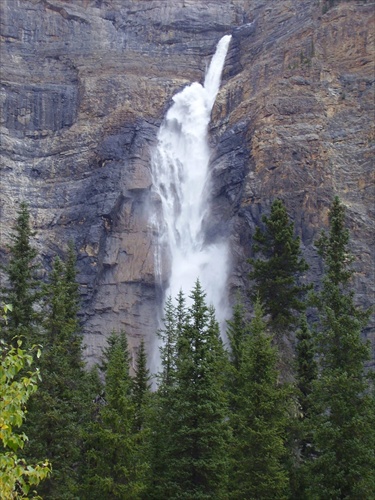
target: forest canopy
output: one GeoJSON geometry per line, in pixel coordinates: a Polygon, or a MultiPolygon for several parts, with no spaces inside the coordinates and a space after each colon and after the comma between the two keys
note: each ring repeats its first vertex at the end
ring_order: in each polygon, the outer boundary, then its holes
{"type": "Polygon", "coordinates": [[[350,236],[345,224],[345,208],[337,196],[330,207],[328,230],[323,230],[315,246],[324,270],[317,287],[305,282],[307,263],[283,201],[275,200],[253,237],[251,271],[247,281],[252,308],[239,298],[227,323],[225,344],[214,312],[198,279],[187,298],[182,292],[166,299],[162,326],[156,334],[160,341],[160,371],[154,375],[149,372],[145,342],[140,342],[135,361],[131,359],[125,331],[111,332],[99,366],[85,370],[81,326],[78,318],[80,299],[74,243],[54,259],[46,281],[40,279],[28,207],[22,202],[14,225],[5,272],[8,278],[0,299],[8,314],[1,324],[1,425],[0,470],[2,498],[27,498],[33,488],[44,499],[218,499],[371,499],[375,490],[375,411],[373,374],[366,370],[370,346],[361,338],[370,313],[357,307],[351,285],[353,256],[349,252],[350,236]],[[7,404],[10,390],[17,404],[7,404]]]}

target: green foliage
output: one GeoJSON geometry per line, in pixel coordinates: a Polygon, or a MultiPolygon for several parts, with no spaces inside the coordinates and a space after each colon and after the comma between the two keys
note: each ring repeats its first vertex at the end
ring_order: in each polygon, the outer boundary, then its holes
{"type": "Polygon", "coordinates": [[[66,260],[55,259],[47,282],[42,288],[36,278],[36,253],[30,242],[32,234],[27,206],[22,204],[15,227],[8,266],[9,286],[3,293],[15,306],[4,306],[10,318],[3,335],[15,345],[1,343],[0,394],[0,468],[1,494],[6,500],[38,493],[49,499],[182,499],[283,499],[290,498],[311,500],[372,498],[374,490],[375,410],[373,383],[364,366],[369,357],[368,347],[360,338],[369,314],[356,307],[350,285],[353,258],[348,250],[349,232],[345,226],[345,209],[336,197],[329,212],[330,230],[322,233],[317,245],[325,269],[320,292],[312,295],[311,304],[317,308],[319,320],[311,329],[304,315],[304,295],[309,287],[298,282],[307,268],[284,205],[279,199],[274,202],[269,217],[263,217],[264,227],[256,229],[253,252],[261,254],[259,259],[251,259],[255,316],[251,322],[246,321],[244,308],[240,303],[234,307],[232,319],[228,323],[229,354],[224,350],[213,308],[207,306],[204,293],[198,280],[191,294],[189,307],[181,291],[174,302],[169,298],[166,303],[163,329],[159,331],[161,362],[157,391],[151,393],[144,342],[140,343],[135,364],[135,377],[130,376],[130,357],[125,333],[112,333],[103,354],[102,371],[105,381],[100,380],[97,370],[85,373],[82,358],[82,339],[78,319],[79,301],[74,249],[70,243],[66,260]],[[298,326],[294,368],[295,392],[283,381],[281,342],[298,326]],[[35,341],[43,346],[38,369],[31,370],[34,351],[28,348],[35,341]],[[41,287],[44,295],[44,316],[36,322],[41,287]],[[54,464],[53,473],[49,478],[50,468],[47,458],[54,464]]]}
{"type": "Polygon", "coordinates": [[[236,373],[238,373],[240,369],[242,361],[243,353],[242,353],[246,337],[249,333],[249,328],[245,318],[245,312],[243,304],[241,302],[237,302],[233,309],[232,319],[227,321],[227,335],[230,347],[230,360],[235,372],[233,376],[236,377],[236,373]]]}
{"type": "Polygon", "coordinates": [[[270,216],[263,216],[264,229],[257,227],[254,236],[253,252],[262,254],[260,259],[248,259],[254,268],[248,277],[255,282],[251,294],[253,301],[259,296],[265,314],[270,314],[269,325],[276,336],[280,336],[298,323],[298,313],[304,311],[305,305],[303,299],[306,291],[311,287],[298,283],[298,280],[308,268],[307,264],[301,254],[299,237],[294,237],[294,226],[289,220],[284,203],[277,198],[272,204],[270,216]]]}
{"type": "Polygon", "coordinates": [[[80,461],[82,430],[82,425],[89,416],[91,395],[87,386],[87,379],[82,359],[82,342],[76,313],[78,309],[78,290],[73,269],[74,261],[70,255],[66,264],[56,257],[49,277],[49,281],[44,287],[44,298],[47,306],[39,340],[43,347],[43,353],[40,359],[40,368],[43,378],[40,384],[40,389],[30,400],[28,418],[26,424],[29,442],[24,451],[26,457],[30,459],[39,459],[46,456],[54,463],[54,471],[50,478],[38,488],[40,494],[50,499],[74,498],[77,487],[78,478],[76,464],[80,461]]]}
{"type": "MultiPolygon", "coordinates": [[[[249,333],[234,337],[236,350],[241,352],[240,364],[234,357],[237,384],[234,396],[234,407],[230,418],[233,434],[232,451],[231,492],[229,498],[238,499],[250,498],[263,499],[275,498],[282,499],[288,498],[288,476],[282,462],[286,451],[284,445],[286,438],[287,412],[289,393],[287,386],[279,384],[277,366],[278,358],[277,349],[271,345],[271,339],[265,332],[265,324],[262,319],[263,313],[259,300],[255,305],[255,316],[248,328],[249,333]]],[[[241,325],[240,309],[236,308],[235,313],[238,317],[235,321],[236,325],[241,325]]]]}
{"type": "MultiPolygon", "coordinates": [[[[184,304],[183,295],[179,293],[178,302],[173,314],[171,303],[167,303],[168,311],[172,316],[168,326],[174,325],[174,330],[169,332],[175,340],[175,370],[173,383],[165,376],[161,375],[160,395],[158,399],[157,426],[153,430],[156,434],[156,444],[164,443],[154,459],[159,460],[153,470],[159,472],[158,476],[154,475],[154,480],[147,498],[181,498],[191,499],[226,498],[227,468],[227,448],[229,436],[228,423],[226,419],[226,399],[223,387],[225,356],[213,310],[206,305],[204,293],[198,281],[191,294],[192,304],[186,311],[184,304]]],[[[166,359],[167,355],[166,351],[162,351],[162,359],[166,359]]],[[[164,370],[168,369],[169,363],[163,363],[164,370]]]]}
{"type": "MultiPolygon", "coordinates": [[[[104,354],[105,378],[105,387],[104,400],[100,401],[96,421],[89,425],[85,441],[85,457],[86,461],[82,487],[80,493],[80,498],[91,500],[93,492],[101,499],[126,498],[136,499],[141,497],[144,488],[147,463],[144,457],[144,442],[142,433],[144,429],[136,429],[143,411],[142,404],[139,399],[134,400],[133,391],[133,381],[129,374],[129,356],[126,335],[123,331],[119,335],[113,331],[104,354]],[[136,413],[138,403],[140,412],[136,413]]],[[[141,399],[145,398],[144,391],[141,399]]],[[[141,395],[139,390],[137,396],[141,395]]]]}
{"type": "MultiPolygon", "coordinates": [[[[10,346],[0,341],[0,355],[1,359],[0,372],[0,495],[3,500],[10,500],[14,498],[26,498],[32,491],[32,487],[37,485],[50,474],[51,468],[50,464],[46,461],[32,465],[17,456],[17,452],[23,449],[29,437],[23,432],[17,434],[16,429],[22,426],[27,413],[26,405],[30,397],[37,389],[37,385],[40,380],[39,370],[30,371],[35,350],[38,358],[41,354],[39,349],[22,349],[22,340],[17,340],[17,347],[10,346]]],[[[5,312],[11,309],[6,307],[5,312]]]]}
{"type": "Polygon", "coordinates": [[[157,374],[158,384],[158,389],[155,395],[151,416],[150,459],[151,473],[148,481],[146,499],[157,499],[170,494],[167,491],[166,478],[168,471],[168,463],[170,451],[173,444],[173,421],[170,417],[174,401],[177,382],[177,369],[176,365],[177,355],[177,342],[179,334],[182,330],[182,325],[186,316],[185,299],[181,291],[178,297],[178,305],[174,307],[172,297],[168,297],[164,310],[165,314],[163,319],[164,327],[157,332],[160,343],[161,372],[157,374]]]}
{"type": "Polygon", "coordinates": [[[238,301],[234,306],[231,320],[227,320],[227,336],[229,343],[229,362],[227,367],[227,371],[225,375],[225,384],[228,394],[228,405],[231,417],[231,424],[233,424],[233,417],[237,414],[239,401],[238,394],[241,383],[242,372],[241,371],[244,353],[244,347],[247,336],[250,334],[249,329],[249,325],[245,318],[245,310],[243,304],[238,301]]]}
{"type": "Polygon", "coordinates": [[[135,376],[133,383],[133,400],[135,407],[135,417],[134,415],[135,432],[139,432],[144,429],[147,421],[147,412],[149,405],[147,400],[150,398],[150,381],[151,377],[147,365],[147,356],[143,338],[141,340],[136,360],[135,376]]]}
{"type": "Polygon", "coordinates": [[[299,407],[302,419],[310,415],[309,401],[309,397],[312,391],[312,386],[317,377],[318,371],[314,339],[308,325],[306,317],[302,316],[300,328],[296,334],[297,343],[296,350],[296,377],[298,392],[299,407]]]}
{"type": "Polygon", "coordinates": [[[349,283],[352,272],[350,265],[353,259],[348,250],[349,234],[345,226],[345,209],[336,196],[329,212],[330,229],[329,234],[322,233],[317,245],[325,266],[322,291],[313,297],[319,312],[320,322],[320,330],[317,336],[317,349],[321,368],[319,376],[313,385],[310,401],[312,412],[310,420],[314,446],[318,454],[306,465],[309,481],[307,491],[311,498],[323,499],[328,498],[371,498],[375,489],[375,439],[373,430],[375,426],[375,411],[373,387],[365,370],[365,363],[369,358],[368,345],[361,340],[361,331],[367,322],[368,314],[361,311],[354,304],[353,294],[350,290],[349,283]]]}
{"type": "Polygon", "coordinates": [[[307,321],[306,316],[302,316],[300,327],[296,334],[297,343],[296,348],[295,366],[296,406],[296,419],[290,419],[289,440],[290,455],[288,462],[290,465],[292,498],[299,499],[304,497],[306,489],[305,465],[309,460],[313,460],[316,455],[315,449],[313,445],[313,439],[310,420],[312,414],[311,401],[311,396],[314,384],[318,375],[318,366],[316,358],[316,351],[315,340],[307,321]]]}
{"type": "MultiPolygon", "coordinates": [[[[173,386],[175,382],[176,370],[177,343],[178,333],[178,321],[176,308],[173,304],[172,297],[168,297],[165,307],[165,313],[163,321],[165,328],[158,331],[158,335],[161,344],[160,351],[162,372],[158,375],[160,390],[173,386]]],[[[182,318],[181,321],[182,323],[185,316],[184,298],[180,292],[180,314],[182,318]]]]}
{"type": "Polygon", "coordinates": [[[20,205],[18,216],[11,235],[12,243],[9,247],[9,261],[5,269],[8,276],[8,285],[1,290],[3,303],[14,305],[9,313],[7,326],[3,330],[3,337],[10,343],[13,338],[16,346],[16,336],[25,335],[27,345],[31,346],[35,342],[34,327],[38,318],[35,309],[35,305],[40,297],[39,291],[40,283],[37,277],[37,271],[38,267],[36,263],[37,251],[32,247],[30,239],[36,234],[32,231],[30,223],[30,215],[27,204],[23,202],[20,205]]]}

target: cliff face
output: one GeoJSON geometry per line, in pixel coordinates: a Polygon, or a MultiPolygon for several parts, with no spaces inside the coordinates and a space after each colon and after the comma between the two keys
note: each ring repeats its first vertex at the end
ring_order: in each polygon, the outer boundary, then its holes
{"type": "Polygon", "coordinates": [[[327,221],[327,210],[334,194],[338,194],[347,207],[354,252],[357,258],[356,291],[361,304],[368,305],[374,295],[371,234],[374,217],[371,153],[374,142],[374,69],[373,8],[370,4],[342,3],[323,14],[321,4],[307,0],[250,1],[76,0],[5,0],[1,3],[2,79],[0,98],[3,109],[1,120],[2,172],[1,177],[2,241],[3,253],[20,199],[28,200],[37,234],[40,253],[47,263],[73,239],[79,251],[78,264],[82,295],[88,360],[95,360],[112,328],[127,330],[131,347],[137,347],[140,335],[151,339],[155,331],[160,291],[154,280],[153,241],[148,221],[151,182],[150,157],[159,125],[175,93],[187,83],[203,79],[205,69],[221,36],[230,32],[233,36],[225,67],[222,86],[213,111],[211,129],[213,186],[211,215],[207,222],[207,237],[221,233],[230,238],[232,257],[231,289],[243,286],[253,229],[276,196],[284,198],[310,260],[312,277],[321,272],[312,244],[319,230],[327,221]]]}

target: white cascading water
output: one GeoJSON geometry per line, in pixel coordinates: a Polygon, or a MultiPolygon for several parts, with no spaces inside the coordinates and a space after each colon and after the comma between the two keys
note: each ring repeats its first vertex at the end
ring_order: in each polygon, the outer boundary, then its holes
{"type": "Polygon", "coordinates": [[[209,209],[210,192],[209,185],[209,168],[210,151],[208,143],[208,126],[210,121],[211,111],[219,89],[221,76],[231,36],[227,35],[220,40],[207,72],[203,86],[196,82],[185,88],[173,97],[173,102],[159,130],[157,147],[153,156],[152,165],[153,189],[161,199],[161,214],[154,216],[152,222],[158,236],[155,259],[156,272],[160,278],[166,274],[161,264],[169,259],[170,268],[169,287],[165,292],[166,297],[171,296],[175,298],[181,289],[187,298],[198,277],[207,295],[207,302],[215,307],[217,320],[223,324],[227,312],[226,301],[226,285],[228,266],[228,251],[226,242],[221,241],[213,244],[205,244],[204,232],[202,226],[205,215],[209,209]],[[164,256],[162,252],[168,252],[168,257],[164,256]]]}

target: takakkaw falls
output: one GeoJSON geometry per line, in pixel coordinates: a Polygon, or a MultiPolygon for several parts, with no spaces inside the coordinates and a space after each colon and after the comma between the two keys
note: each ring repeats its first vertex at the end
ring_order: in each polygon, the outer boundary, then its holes
{"type": "Polygon", "coordinates": [[[0,500],[31,498],[51,500],[375,500],[375,181],[375,0],[0,0],[0,500]]]}
{"type": "MultiPolygon", "coordinates": [[[[161,328],[166,300],[183,291],[187,301],[197,278],[206,294],[207,304],[214,306],[222,337],[226,343],[226,323],[239,296],[252,315],[249,278],[256,227],[261,227],[275,200],[282,199],[309,267],[302,279],[318,287],[324,269],[315,244],[322,229],[328,229],[328,210],[336,194],[344,205],[355,263],[352,284],[357,303],[366,309],[374,299],[374,204],[373,173],[374,77],[373,2],[331,0],[234,0],[229,2],[192,0],[4,0],[0,1],[1,58],[0,119],[1,149],[1,219],[0,264],[7,264],[13,228],[21,201],[28,204],[41,280],[47,281],[55,256],[66,257],[70,241],[75,243],[80,301],[79,319],[83,336],[85,362],[89,368],[99,362],[112,331],[126,331],[133,366],[143,338],[151,370],[159,353],[156,332],[161,328]]],[[[374,344],[374,317],[363,330],[363,338],[374,344]]]]}
{"type": "Polygon", "coordinates": [[[216,308],[218,320],[222,323],[228,316],[226,290],[228,270],[228,247],[225,241],[205,243],[204,221],[209,212],[210,194],[210,179],[209,170],[210,150],[208,142],[208,127],[214,102],[219,89],[221,75],[231,37],[227,35],[221,39],[208,69],[203,85],[196,82],[186,87],[173,97],[173,102],[159,130],[157,147],[152,159],[152,170],[153,188],[162,201],[160,213],[155,212],[151,222],[155,227],[158,240],[156,245],[155,260],[156,279],[160,279],[163,274],[162,269],[163,262],[167,262],[170,272],[169,285],[164,295],[175,298],[181,289],[187,296],[192,289],[196,280],[200,279],[201,283],[207,294],[207,300],[216,308]],[[167,253],[167,258],[163,257],[163,252],[167,253]]]}

